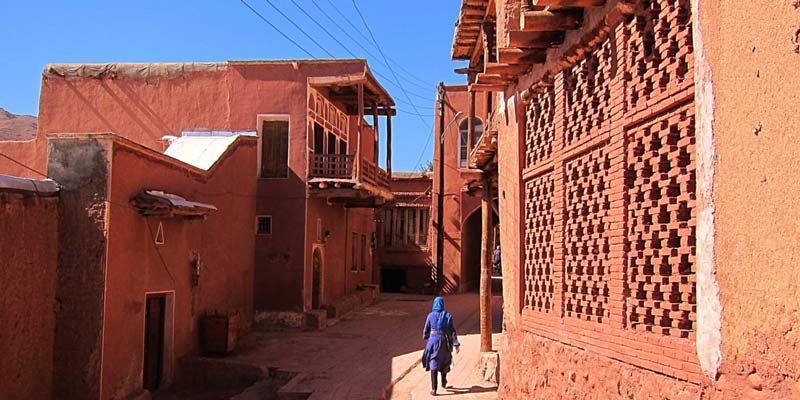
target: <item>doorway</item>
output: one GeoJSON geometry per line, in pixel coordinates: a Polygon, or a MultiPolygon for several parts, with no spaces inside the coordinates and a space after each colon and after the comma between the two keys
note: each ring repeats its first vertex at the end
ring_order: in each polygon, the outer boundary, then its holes
{"type": "Polygon", "coordinates": [[[317,309],[321,308],[322,295],[321,291],[322,271],[322,257],[320,249],[316,248],[313,252],[312,262],[313,266],[312,287],[312,309],[317,309]]]}
{"type": "Polygon", "coordinates": [[[166,303],[166,294],[160,294],[146,295],[145,326],[144,363],[143,372],[143,387],[148,390],[153,391],[159,388],[164,376],[164,358],[166,303]]]}
{"type": "MultiPolygon", "coordinates": [[[[462,226],[461,242],[461,280],[459,290],[460,292],[473,291],[478,291],[480,283],[481,267],[482,227],[482,209],[479,207],[471,213],[462,226]]],[[[492,210],[492,231],[496,231],[499,221],[497,214],[492,210]]],[[[492,252],[494,243],[490,243],[489,251],[492,252]]]]}

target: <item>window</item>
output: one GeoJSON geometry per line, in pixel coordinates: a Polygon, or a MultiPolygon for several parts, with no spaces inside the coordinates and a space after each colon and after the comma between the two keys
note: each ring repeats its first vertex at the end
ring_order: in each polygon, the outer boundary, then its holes
{"type": "Polygon", "coordinates": [[[327,134],[327,154],[336,154],[337,152],[337,138],[332,132],[328,131],[327,134]]]}
{"type": "MultiPolygon", "coordinates": [[[[467,160],[469,153],[472,149],[467,149],[468,141],[468,120],[466,119],[459,124],[460,151],[459,168],[467,168],[467,160]]],[[[483,130],[482,121],[478,118],[474,118],[474,133],[472,142],[473,146],[478,142],[482,135],[483,130]]]]}
{"type": "Polygon", "coordinates": [[[256,223],[256,235],[270,235],[272,232],[272,217],[267,215],[257,216],[256,223]]]}
{"type": "Polygon", "coordinates": [[[289,128],[289,120],[268,120],[262,122],[261,139],[261,177],[268,178],[283,178],[288,177],[289,128]]]}
{"type": "Polygon", "coordinates": [[[315,122],[313,130],[313,146],[315,154],[324,154],[324,139],[325,131],[322,125],[315,122]]]}
{"type": "Polygon", "coordinates": [[[420,207],[400,207],[393,209],[388,209],[384,211],[384,246],[389,247],[426,247],[428,244],[429,209],[420,207]]]}
{"type": "Polygon", "coordinates": [[[428,244],[428,235],[429,213],[429,209],[419,209],[420,216],[419,221],[419,235],[418,244],[422,247],[426,247],[428,244]]]}
{"type": "Polygon", "coordinates": [[[359,235],[356,233],[352,233],[351,246],[351,257],[352,261],[351,266],[351,271],[358,271],[358,259],[359,251],[358,247],[359,243],[359,235]]]}
{"type": "Polygon", "coordinates": [[[391,246],[393,241],[392,240],[392,235],[393,213],[393,209],[385,209],[384,211],[383,228],[384,232],[383,233],[383,242],[384,246],[391,246]]]}
{"type": "Polygon", "coordinates": [[[347,141],[342,139],[339,142],[339,154],[342,155],[346,155],[347,153],[347,141]]]}
{"type": "Polygon", "coordinates": [[[362,233],[361,238],[360,248],[361,266],[361,271],[366,271],[366,258],[367,260],[366,254],[367,242],[366,235],[362,233]]]}
{"type": "Polygon", "coordinates": [[[412,244],[416,244],[418,231],[417,220],[417,216],[418,212],[414,209],[407,209],[407,219],[408,223],[407,236],[407,243],[412,244]]]}

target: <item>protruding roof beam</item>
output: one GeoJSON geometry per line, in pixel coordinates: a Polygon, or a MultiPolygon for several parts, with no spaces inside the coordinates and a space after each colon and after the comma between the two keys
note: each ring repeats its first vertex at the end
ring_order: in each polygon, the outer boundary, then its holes
{"type": "Polygon", "coordinates": [[[531,64],[544,63],[546,59],[546,50],[542,49],[530,49],[508,48],[502,48],[498,50],[498,62],[504,64],[531,64]]]}
{"type": "Polygon", "coordinates": [[[556,7],[560,8],[567,7],[594,7],[601,6],[605,4],[605,0],[533,0],[534,6],[543,7],[556,7]]]}
{"type": "Polygon", "coordinates": [[[485,66],[484,73],[490,75],[500,75],[511,76],[518,75],[525,72],[530,68],[526,65],[513,65],[497,63],[487,63],[485,66]]]}
{"type": "Polygon", "coordinates": [[[577,28],[582,24],[583,14],[582,8],[577,10],[532,11],[529,11],[521,13],[520,24],[521,31],[526,32],[563,31],[577,28]]]}
{"type": "Polygon", "coordinates": [[[520,31],[510,31],[508,37],[508,47],[517,48],[546,48],[555,47],[563,43],[564,37],[565,35],[563,31],[526,32],[520,31]]]}

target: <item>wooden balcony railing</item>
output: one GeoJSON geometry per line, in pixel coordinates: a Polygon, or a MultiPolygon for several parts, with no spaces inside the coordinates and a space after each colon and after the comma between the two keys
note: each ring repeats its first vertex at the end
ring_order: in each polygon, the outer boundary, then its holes
{"type": "Polygon", "coordinates": [[[350,155],[326,154],[317,154],[311,153],[309,156],[309,177],[314,178],[326,178],[349,179],[353,179],[353,164],[354,156],[350,155]]]}
{"type": "Polygon", "coordinates": [[[388,188],[390,181],[388,173],[374,164],[366,160],[360,160],[360,166],[358,176],[353,172],[354,160],[354,155],[320,154],[309,153],[309,178],[316,178],[347,179],[354,179],[377,186],[388,188]]]}
{"type": "Polygon", "coordinates": [[[361,160],[361,179],[366,182],[378,186],[389,187],[390,181],[389,177],[387,172],[376,165],[370,162],[365,160],[361,160]]]}

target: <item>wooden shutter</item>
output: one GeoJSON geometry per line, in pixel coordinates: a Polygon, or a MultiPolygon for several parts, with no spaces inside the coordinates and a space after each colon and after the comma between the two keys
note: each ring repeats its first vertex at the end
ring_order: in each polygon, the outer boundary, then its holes
{"type": "Polygon", "coordinates": [[[262,161],[261,177],[288,177],[289,125],[289,121],[264,121],[262,129],[262,161]]]}

